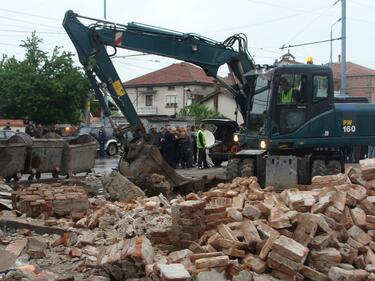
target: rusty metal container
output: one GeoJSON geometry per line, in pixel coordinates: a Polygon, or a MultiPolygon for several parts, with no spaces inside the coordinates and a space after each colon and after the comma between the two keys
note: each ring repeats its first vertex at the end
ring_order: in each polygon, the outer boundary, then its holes
{"type": "Polygon", "coordinates": [[[70,175],[83,172],[90,172],[94,168],[95,164],[96,150],[97,146],[97,142],[95,138],[89,135],[82,135],[77,138],[69,140],[65,144],[62,161],[61,170],[61,175],[70,175]]]}
{"type": "Polygon", "coordinates": [[[27,144],[21,139],[13,137],[8,140],[4,141],[0,141],[0,176],[4,178],[9,181],[13,177],[16,181],[21,175],[22,170],[23,172],[27,154],[27,144]]]}

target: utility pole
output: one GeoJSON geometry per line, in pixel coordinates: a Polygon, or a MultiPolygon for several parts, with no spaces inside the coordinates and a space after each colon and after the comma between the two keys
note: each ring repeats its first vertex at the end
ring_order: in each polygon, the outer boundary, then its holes
{"type": "Polygon", "coordinates": [[[341,96],[346,95],[346,91],[347,87],[346,82],[346,0],[341,0],[342,10],[341,21],[342,23],[341,28],[342,26],[341,43],[341,83],[340,94],[341,96]]]}
{"type": "Polygon", "coordinates": [[[107,17],[106,10],[106,0],[104,0],[104,19],[107,19],[106,15],[107,17]]]}
{"type": "MultiPolygon", "coordinates": [[[[108,127],[109,125],[109,118],[105,116],[103,118],[103,123],[105,127],[108,127]]],[[[104,18],[106,21],[107,17],[106,0],[104,0],[104,18]]],[[[104,101],[107,107],[109,108],[109,100],[107,94],[105,94],[104,97],[104,101]]]]}

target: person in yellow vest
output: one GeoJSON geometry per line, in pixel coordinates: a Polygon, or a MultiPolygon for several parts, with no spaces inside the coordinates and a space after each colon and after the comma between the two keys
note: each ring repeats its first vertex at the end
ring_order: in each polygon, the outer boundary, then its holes
{"type": "Polygon", "coordinates": [[[206,153],[206,143],[205,130],[205,126],[203,123],[200,127],[199,131],[197,133],[197,138],[196,140],[198,152],[198,168],[202,169],[204,168],[208,168],[207,158],[206,153]]]}
{"type": "Polygon", "coordinates": [[[280,86],[281,92],[278,94],[280,95],[279,99],[281,104],[291,104],[295,103],[293,90],[289,85],[288,80],[284,77],[283,76],[280,80],[280,86]]]}

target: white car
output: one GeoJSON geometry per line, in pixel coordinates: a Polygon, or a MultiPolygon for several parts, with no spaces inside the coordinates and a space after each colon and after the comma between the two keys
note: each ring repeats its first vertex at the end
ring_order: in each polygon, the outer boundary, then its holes
{"type": "MultiPolygon", "coordinates": [[[[113,128],[111,127],[104,127],[106,136],[105,143],[105,149],[106,153],[110,156],[113,156],[117,154],[119,150],[118,151],[118,146],[119,144],[117,140],[113,135],[113,128]]],[[[88,134],[94,137],[99,143],[99,131],[101,127],[83,127],[79,129],[78,134],[78,135],[87,134],[88,134]]],[[[98,149],[99,151],[99,147],[98,145],[98,149]]]]}

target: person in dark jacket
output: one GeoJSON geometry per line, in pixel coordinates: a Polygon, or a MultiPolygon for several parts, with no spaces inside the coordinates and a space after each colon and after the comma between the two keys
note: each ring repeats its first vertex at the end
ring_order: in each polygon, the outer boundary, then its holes
{"type": "Polygon", "coordinates": [[[99,148],[100,157],[105,157],[105,149],[106,135],[103,125],[99,130],[98,134],[99,148]]]}
{"type": "Polygon", "coordinates": [[[158,131],[158,136],[160,144],[159,151],[160,149],[160,152],[165,159],[165,135],[166,129],[163,127],[161,127],[159,133],[158,131]]]}
{"type": "Polygon", "coordinates": [[[180,136],[179,144],[181,159],[180,157],[181,164],[181,168],[185,169],[186,168],[190,168],[192,165],[191,161],[192,157],[192,142],[190,136],[188,135],[186,130],[182,130],[180,136]]]}
{"type": "Polygon", "coordinates": [[[4,126],[4,130],[11,130],[10,124],[8,121],[5,128],[4,126]]]}
{"type": "Polygon", "coordinates": [[[166,131],[165,135],[164,148],[165,159],[169,165],[173,168],[177,168],[177,143],[176,128],[170,128],[172,129],[166,131]]]}
{"type": "Polygon", "coordinates": [[[32,137],[36,137],[37,135],[36,129],[33,123],[31,122],[33,121],[26,121],[25,133],[32,137]]]}
{"type": "Polygon", "coordinates": [[[196,129],[194,125],[190,127],[190,136],[192,143],[192,161],[193,165],[196,165],[197,163],[197,144],[196,139],[197,141],[196,129]]]}

